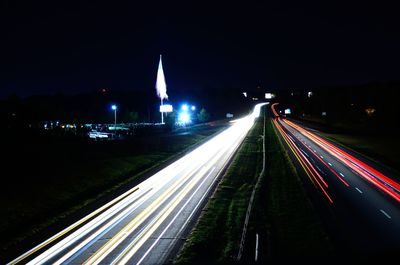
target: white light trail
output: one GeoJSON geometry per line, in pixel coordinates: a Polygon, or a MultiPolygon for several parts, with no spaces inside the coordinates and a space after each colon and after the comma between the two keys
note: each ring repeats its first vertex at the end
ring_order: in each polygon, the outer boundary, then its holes
{"type": "MultiPolygon", "coordinates": [[[[85,258],[91,264],[100,263],[108,260],[110,255],[114,256],[116,251],[122,255],[122,263],[129,260],[154,233],[160,227],[171,218],[173,212],[198,186],[204,179],[210,177],[207,173],[220,162],[226,163],[254,124],[255,118],[260,115],[260,109],[265,103],[257,104],[252,114],[235,122],[228,128],[186,155],[147,179],[93,213],[82,219],[48,240],[22,255],[9,264],[15,264],[21,262],[41,249],[48,248],[33,259],[27,264],[39,264],[48,263],[57,264],[74,262],[77,257],[85,258]],[[126,238],[135,234],[136,239],[134,237],[129,245],[125,245],[126,238]],[[90,257],[82,254],[87,251],[93,253],[90,257]],[[104,241],[99,249],[99,242],[104,241]],[[141,232],[136,234],[140,226],[141,232]]],[[[183,220],[183,225],[188,224],[187,220],[183,220]]],[[[217,173],[213,173],[212,178],[216,178],[217,173]]]]}

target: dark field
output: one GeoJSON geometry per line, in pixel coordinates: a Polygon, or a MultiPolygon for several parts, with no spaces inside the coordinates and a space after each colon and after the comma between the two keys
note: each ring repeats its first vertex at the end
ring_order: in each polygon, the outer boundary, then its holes
{"type": "Polygon", "coordinates": [[[133,185],[137,179],[166,162],[179,156],[179,154],[225,127],[226,123],[209,123],[209,124],[168,133],[148,134],[117,141],[96,141],[80,138],[59,138],[30,133],[23,133],[3,134],[0,140],[3,154],[2,165],[0,203],[1,214],[0,223],[0,243],[3,252],[15,255],[22,251],[17,244],[21,244],[40,232],[53,226],[58,226],[67,219],[75,212],[110,194],[120,187],[133,185]]]}
{"type": "Polygon", "coordinates": [[[375,130],[372,133],[365,128],[369,126],[364,124],[364,127],[358,128],[345,123],[325,124],[327,123],[320,119],[301,119],[295,119],[299,122],[310,128],[318,130],[322,135],[359,153],[373,160],[390,167],[400,173],[400,140],[397,136],[397,132],[395,128],[389,129],[375,130]]]}

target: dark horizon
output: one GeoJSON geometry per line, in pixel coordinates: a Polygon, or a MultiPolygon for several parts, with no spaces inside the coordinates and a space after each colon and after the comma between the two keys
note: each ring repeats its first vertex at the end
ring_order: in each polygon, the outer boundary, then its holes
{"type": "Polygon", "coordinates": [[[383,2],[373,5],[365,2],[301,3],[290,1],[283,3],[257,3],[242,5],[231,3],[158,3],[136,5],[132,3],[111,4],[107,2],[65,4],[52,2],[30,3],[2,1],[2,32],[0,99],[14,94],[24,97],[37,94],[75,94],[103,88],[118,90],[141,90],[154,89],[159,54],[163,54],[163,60],[168,90],[209,92],[216,87],[233,87],[246,90],[260,86],[266,89],[299,88],[360,84],[400,80],[400,50],[400,37],[397,33],[400,18],[396,16],[396,5],[383,2]]]}

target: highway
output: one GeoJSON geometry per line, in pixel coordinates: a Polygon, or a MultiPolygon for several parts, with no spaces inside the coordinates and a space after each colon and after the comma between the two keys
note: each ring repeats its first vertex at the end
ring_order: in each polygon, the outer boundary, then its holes
{"type": "Polygon", "coordinates": [[[190,227],[218,181],[220,173],[228,163],[259,115],[262,104],[257,104],[254,109],[253,113],[243,118],[233,121],[231,126],[186,155],[158,172],[144,181],[70,226],[8,263],[11,264],[156,264],[165,263],[168,259],[172,250],[184,242],[183,235],[190,227]]]}
{"type": "Polygon", "coordinates": [[[277,102],[271,106],[274,117],[273,123],[297,167],[304,171],[310,189],[319,195],[313,196],[320,200],[329,222],[335,226],[336,239],[342,244],[339,248],[350,253],[341,253],[345,256],[349,255],[384,258],[389,255],[393,256],[400,251],[400,184],[396,181],[396,177],[385,174],[379,169],[377,165],[362,156],[326,139],[316,132],[278,115],[277,102]]]}

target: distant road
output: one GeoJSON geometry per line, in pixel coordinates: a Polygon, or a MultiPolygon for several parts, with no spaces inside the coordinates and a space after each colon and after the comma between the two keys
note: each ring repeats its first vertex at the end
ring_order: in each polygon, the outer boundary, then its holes
{"type": "Polygon", "coordinates": [[[194,217],[196,217],[217,181],[219,175],[230,159],[254,123],[254,119],[259,115],[262,103],[255,107],[253,114],[234,122],[225,130],[199,147],[149,178],[54,236],[10,262],[12,264],[73,264],[158,264],[166,262],[171,252],[184,241],[182,237],[193,224],[194,217]]]}
{"type": "Polygon", "coordinates": [[[294,122],[280,117],[275,109],[276,105],[272,104],[272,110],[275,116],[274,123],[296,165],[304,170],[313,190],[319,194],[318,198],[322,201],[326,211],[331,213],[334,219],[328,221],[335,224],[338,234],[337,236],[344,250],[348,250],[352,253],[341,253],[345,255],[361,255],[385,258],[385,255],[392,255],[400,253],[400,185],[391,177],[384,174],[378,170],[374,163],[355,153],[349,151],[314,132],[294,122]]]}

